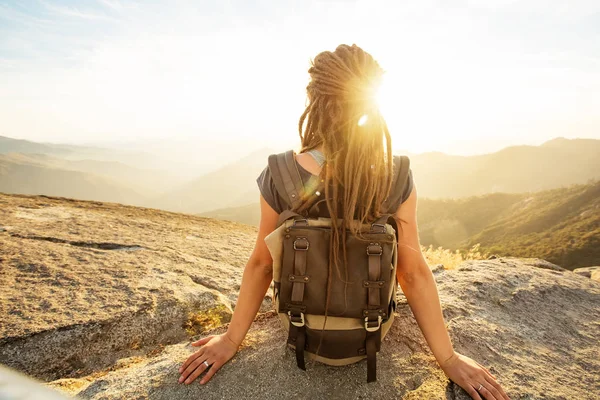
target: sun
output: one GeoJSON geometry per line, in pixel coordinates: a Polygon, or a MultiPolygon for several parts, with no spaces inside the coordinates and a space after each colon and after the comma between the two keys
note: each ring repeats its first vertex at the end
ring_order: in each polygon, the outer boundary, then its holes
{"type": "Polygon", "coordinates": [[[378,86],[374,97],[376,105],[384,118],[391,132],[393,132],[392,128],[393,128],[397,121],[397,117],[399,112],[399,105],[401,98],[398,93],[398,89],[392,80],[386,75],[379,86],[378,86]]]}

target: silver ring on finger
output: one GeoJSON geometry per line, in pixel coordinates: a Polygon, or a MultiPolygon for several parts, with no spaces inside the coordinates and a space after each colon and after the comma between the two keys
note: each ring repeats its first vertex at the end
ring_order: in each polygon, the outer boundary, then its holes
{"type": "Polygon", "coordinates": [[[209,365],[208,363],[205,359],[202,364],[206,366],[206,368],[209,368],[210,367],[210,363],[209,365]]]}
{"type": "Polygon", "coordinates": [[[484,387],[482,386],[484,385],[480,384],[477,390],[478,391],[482,391],[480,390],[484,387]]]}

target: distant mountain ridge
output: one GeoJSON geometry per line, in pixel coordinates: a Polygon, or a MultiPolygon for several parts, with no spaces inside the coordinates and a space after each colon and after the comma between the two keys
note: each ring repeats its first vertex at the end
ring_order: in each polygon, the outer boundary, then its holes
{"type": "MultiPolygon", "coordinates": [[[[592,139],[571,139],[557,138],[538,146],[513,146],[494,153],[472,156],[458,156],[437,152],[410,155],[411,167],[420,198],[458,198],[497,192],[508,193],[533,192],[576,184],[584,184],[595,179],[600,179],[600,140],[592,139]]],[[[231,214],[226,208],[245,206],[253,200],[245,194],[258,195],[255,179],[267,162],[266,152],[258,153],[254,155],[262,158],[254,162],[255,168],[245,171],[246,180],[240,180],[237,188],[232,188],[229,193],[236,201],[227,202],[203,200],[175,210],[192,213],[231,214]]],[[[211,182],[229,181],[231,176],[239,171],[239,167],[225,168],[220,171],[220,178],[211,182]]],[[[179,198],[194,192],[193,186],[205,185],[208,180],[189,184],[186,189],[176,193],[179,198]]],[[[244,216],[244,222],[250,221],[244,216]]]]}
{"type": "Polygon", "coordinates": [[[64,144],[40,143],[21,139],[15,139],[0,135],[0,154],[16,153],[33,154],[42,154],[60,156],[67,156],[73,154],[81,154],[84,152],[109,152],[110,149],[95,147],[84,146],[64,144]]]}
{"type": "Polygon", "coordinates": [[[538,146],[511,146],[494,153],[474,156],[454,156],[441,153],[427,153],[411,156],[411,166],[420,196],[430,198],[458,198],[495,192],[510,193],[534,192],[542,190],[556,188],[572,184],[584,184],[592,180],[600,178],[600,140],[592,139],[574,139],[556,138],[538,146]]]}
{"type": "MultiPolygon", "coordinates": [[[[180,168],[164,169],[164,161],[158,162],[159,155],[129,153],[125,150],[119,150],[79,146],[46,144],[0,137],[0,153],[10,157],[14,162],[15,152],[25,155],[28,160],[41,168],[46,166],[97,175],[143,195],[134,204],[193,214],[215,212],[228,214],[227,218],[251,223],[253,219],[244,215],[242,219],[234,216],[240,212],[223,210],[244,206],[258,201],[259,192],[255,180],[267,163],[267,155],[279,151],[265,147],[235,161],[198,176],[192,169],[180,168]],[[177,171],[176,176],[165,171],[177,171]],[[184,177],[197,176],[191,180],[184,177]]],[[[489,193],[523,193],[563,187],[573,184],[583,184],[600,178],[600,139],[574,139],[556,138],[538,146],[511,146],[494,153],[471,156],[458,156],[435,152],[419,154],[410,154],[411,166],[417,189],[420,197],[435,199],[448,198],[460,198],[489,193]]],[[[27,193],[47,194],[48,186],[35,187],[36,177],[31,177],[27,193]]],[[[100,197],[87,199],[119,202],[123,197],[119,195],[114,197],[108,191],[100,197]]],[[[20,187],[14,184],[4,189],[11,193],[20,187]]],[[[50,171],[45,171],[47,180],[58,179],[51,176],[50,171]]],[[[72,193],[67,193],[66,197],[77,197],[72,193]]],[[[182,166],[190,163],[181,159],[182,166]]],[[[24,174],[18,179],[28,179],[24,174]]]]}
{"type": "Polygon", "coordinates": [[[242,223],[250,225],[257,226],[260,220],[260,206],[258,202],[235,207],[222,208],[197,214],[200,216],[222,220],[242,223]]]}
{"type": "Polygon", "coordinates": [[[234,207],[247,204],[253,200],[258,201],[259,195],[256,179],[260,173],[267,165],[267,157],[275,151],[269,148],[263,148],[253,152],[237,161],[182,185],[156,199],[153,203],[154,207],[171,211],[188,213],[192,214],[220,207],[234,207]]]}
{"type": "Polygon", "coordinates": [[[157,159],[156,155],[138,151],[126,147],[118,148],[103,147],[69,144],[40,143],[26,140],[10,138],[5,136],[0,136],[0,154],[16,154],[16,153],[38,157],[45,156],[71,161],[91,161],[111,163],[119,163],[140,169],[157,169],[157,159]]]}
{"type": "Polygon", "coordinates": [[[145,201],[142,195],[129,187],[102,176],[80,171],[66,169],[53,166],[50,157],[35,158],[18,155],[0,155],[0,192],[9,193],[56,196],[88,200],[106,201],[127,204],[140,204],[145,201]]]}

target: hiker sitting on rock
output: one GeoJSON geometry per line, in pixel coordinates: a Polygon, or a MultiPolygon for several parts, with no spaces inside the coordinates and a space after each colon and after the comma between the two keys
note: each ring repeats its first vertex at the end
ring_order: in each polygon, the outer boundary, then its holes
{"type": "Polygon", "coordinates": [[[236,307],[226,333],[205,337],[192,344],[200,349],[188,358],[180,369],[180,382],[190,383],[208,370],[199,383],[205,384],[229,360],[235,355],[259,309],[272,280],[274,306],[288,335],[287,346],[294,353],[298,367],[305,370],[305,358],[331,365],[345,365],[366,359],[367,382],[376,381],[376,356],[394,318],[396,306],[396,292],[399,285],[432,352],[447,377],[467,391],[475,399],[509,399],[495,378],[482,364],[454,351],[445,324],[434,278],[423,256],[419,242],[416,213],[417,195],[407,156],[392,156],[392,139],[374,98],[383,71],[371,55],[355,45],[339,45],[334,52],[325,51],[315,57],[309,70],[311,80],[307,87],[308,105],[299,120],[301,150],[271,155],[265,168],[257,179],[260,190],[261,219],[255,248],[245,268],[236,307]]]}

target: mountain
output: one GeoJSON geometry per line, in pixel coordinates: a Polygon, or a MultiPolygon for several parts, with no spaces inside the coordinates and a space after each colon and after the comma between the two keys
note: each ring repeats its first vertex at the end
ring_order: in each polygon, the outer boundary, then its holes
{"type": "Polygon", "coordinates": [[[182,182],[182,179],[176,175],[159,169],[143,169],[134,167],[118,161],[102,161],[86,159],[84,160],[75,160],[66,162],[65,167],[72,169],[104,176],[134,188],[138,191],[149,197],[154,196],[169,190],[182,182]]]}
{"type": "MultiPolygon", "coordinates": [[[[254,227],[188,215],[121,205],[33,196],[0,195],[0,398],[12,398],[6,391],[21,393],[20,398],[51,398],[45,393],[35,393],[35,386],[6,372],[7,366],[42,380],[47,386],[82,399],[183,399],[266,398],[288,393],[290,397],[340,399],[376,398],[469,400],[468,394],[447,378],[435,360],[401,289],[398,293],[395,320],[378,353],[378,383],[365,384],[365,361],[342,367],[325,366],[308,360],[306,371],[298,370],[293,353],[285,344],[287,337],[273,308],[269,289],[254,324],[233,359],[222,367],[207,385],[177,383],[180,364],[197,349],[189,345],[191,339],[225,332],[239,293],[239,285],[257,235],[254,227]]],[[[600,358],[598,353],[600,310],[600,283],[539,259],[500,258],[493,260],[471,260],[452,269],[436,268],[431,271],[439,291],[442,311],[455,350],[480,362],[496,376],[510,398],[596,399],[600,358]]]]}
{"type": "MultiPolygon", "coordinates": [[[[137,153],[126,148],[118,149],[37,143],[0,137],[0,153],[18,152],[26,155],[45,165],[49,163],[55,168],[85,172],[108,178],[148,197],[148,201],[135,204],[194,214],[200,213],[252,223],[256,217],[245,215],[241,219],[234,216],[238,211],[230,212],[226,209],[248,205],[258,198],[259,192],[255,181],[261,171],[267,164],[267,158],[274,150],[266,148],[256,151],[224,165],[214,164],[215,170],[198,176],[197,161],[190,159],[191,154],[202,154],[196,150],[172,154],[165,150],[164,154],[137,153]],[[179,160],[172,160],[179,153],[179,160]]],[[[584,184],[600,177],[600,140],[556,138],[539,146],[513,146],[494,153],[472,156],[457,156],[436,152],[410,155],[413,174],[420,197],[436,199],[449,198],[459,198],[490,193],[516,193],[531,192],[561,187],[573,184],[584,184]]],[[[104,201],[120,201],[120,198],[101,197],[104,201]]],[[[40,187],[27,193],[44,193],[40,187]]]]}
{"type": "Polygon", "coordinates": [[[425,245],[440,246],[451,249],[467,249],[479,242],[481,250],[491,253],[524,257],[536,257],[545,259],[569,269],[600,264],[600,181],[584,185],[573,185],[569,187],[532,193],[514,194],[491,194],[456,200],[443,200],[421,199],[418,205],[418,220],[421,243],[425,245]]]}
{"type": "Polygon", "coordinates": [[[253,199],[259,200],[259,192],[256,179],[262,170],[266,167],[268,156],[274,152],[268,148],[263,148],[248,155],[215,171],[202,176],[178,187],[159,197],[152,203],[153,207],[179,212],[191,213],[195,214],[218,208],[236,207],[247,204],[253,199]]]}
{"type": "Polygon", "coordinates": [[[108,178],[94,174],[55,167],[56,161],[48,156],[40,156],[34,157],[17,154],[5,154],[0,156],[0,193],[38,194],[101,201],[107,201],[128,204],[141,204],[145,202],[145,197],[128,186],[114,181],[108,178]]]}
{"type": "Polygon", "coordinates": [[[104,148],[99,147],[62,144],[42,143],[0,136],[0,154],[16,153],[33,154],[42,154],[65,158],[74,157],[83,157],[93,155],[97,157],[105,157],[112,158],[115,154],[114,149],[104,148]]]}
{"type": "Polygon", "coordinates": [[[27,153],[50,154],[64,156],[68,155],[74,152],[74,148],[71,146],[56,145],[33,142],[25,140],[16,139],[0,136],[0,154],[15,153],[27,153]]]}
{"type": "MultiPolygon", "coordinates": [[[[570,139],[558,138],[537,146],[517,146],[509,147],[495,153],[473,156],[458,156],[435,152],[410,155],[411,166],[420,198],[459,198],[490,193],[515,193],[532,192],[561,187],[573,184],[584,184],[600,178],[600,140],[590,139],[570,139]]],[[[209,197],[202,200],[187,201],[184,207],[166,207],[174,210],[215,216],[226,215],[226,219],[230,219],[247,222],[257,222],[245,216],[241,218],[234,217],[234,213],[223,209],[246,205],[253,201],[252,196],[258,196],[254,179],[266,164],[266,158],[263,153],[254,153],[258,158],[255,162],[256,168],[248,171],[247,181],[240,180],[236,175],[240,173],[238,168],[234,166],[220,170],[218,177],[211,179],[207,176],[188,186],[188,191],[183,190],[177,194],[185,196],[189,193],[200,194],[202,185],[219,190],[219,181],[225,182],[234,181],[239,184],[228,188],[227,197],[236,201],[222,201],[221,197],[212,199],[209,197]]]]}
{"type": "Polygon", "coordinates": [[[165,170],[164,166],[164,162],[159,155],[139,151],[125,147],[114,148],[65,144],[59,144],[41,143],[0,136],[0,154],[4,154],[17,153],[36,156],[42,155],[60,159],[75,161],[81,161],[92,160],[102,162],[114,162],[143,169],[156,169],[156,165],[161,165],[161,170],[165,170]]]}
{"type": "Polygon", "coordinates": [[[155,196],[163,192],[180,183],[181,179],[176,176],[172,175],[160,170],[152,170],[136,168],[118,161],[80,160],[71,160],[53,157],[46,154],[33,154],[11,153],[3,156],[4,159],[16,162],[25,163],[50,168],[84,172],[103,177],[130,188],[147,197],[155,196]]]}
{"type": "Polygon", "coordinates": [[[512,146],[494,153],[474,156],[456,156],[439,153],[424,153],[410,157],[415,181],[420,196],[428,198],[459,198],[488,193],[514,193],[531,192],[561,187],[572,184],[583,184],[600,177],[600,140],[590,139],[570,139],[558,138],[537,146],[512,146]]]}
{"type": "Polygon", "coordinates": [[[198,214],[200,216],[218,219],[227,221],[238,222],[254,226],[258,226],[260,219],[260,207],[258,202],[241,206],[218,209],[198,214]]]}

